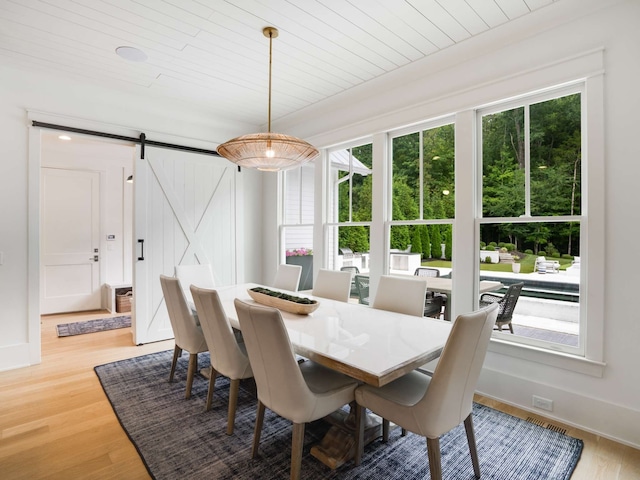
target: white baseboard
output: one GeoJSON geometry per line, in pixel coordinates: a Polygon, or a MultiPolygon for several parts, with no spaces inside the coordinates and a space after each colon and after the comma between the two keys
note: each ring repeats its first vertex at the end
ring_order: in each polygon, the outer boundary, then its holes
{"type": "Polygon", "coordinates": [[[548,385],[536,382],[495,370],[483,368],[477,387],[477,393],[502,402],[545,417],[615,441],[636,448],[640,448],[640,411],[548,385]],[[532,400],[533,394],[553,401],[553,412],[533,407],[532,400]]]}
{"type": "Polygon", "coordinates": [[[30,354],[31,350],[30,345],[26,343],[11,345],[0,347],[0,371],[5,371],[30,366],[31,364],[31,356],[30,354]]]}

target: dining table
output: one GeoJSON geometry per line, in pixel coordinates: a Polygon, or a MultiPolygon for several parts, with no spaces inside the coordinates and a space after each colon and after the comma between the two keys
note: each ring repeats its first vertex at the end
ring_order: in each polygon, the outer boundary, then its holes
{"type": "MultiPolygon", "coordinates": [[[[443,320],[402,314],[353,303],[344,302],[293,292],[282,291],[287,294],[310,298],[318,302],[318,308],[310,314],[302,315],[280,310],[293,349],[298,355],[349,376],[361,382],[380,387],[414,370],[439,357],[451,331],[452,323],[443,320]]],[[[351,459],[355,451],[353,407],[350,412],[340,410],[327,419],[332,426],[321,442],[311,448],[311,454],[333,470],[351,459]]],[[[241,329],[234,303],[236,298],[251,304],[257,304],[249,295],[248,290],[262,285],[249,283],[216,288],[232,328],[241,329]]],[[[368,443],[381,435],[381,421],[371,416],[367,416],[364,442],[368,443]]]]}
{"type": "MultiPolygon", "coordinates": [[[[417,317],[373,308],[363,305],[283,291],[289,294],[307,297],[319,301],[319,308],[306,316],[280,310],[293,348],[297,354],[345,374],[355,379],[374,386],[382,386],[439,357],[453,325],[443,320],[424,317],[417,317]]],[[[262,286],[252,283],[216,288],[229,321],[234,328],[241,329],[233,301],[237,298],[252,304],[256,303],[247,292],[250,288],[262,286]]]]}
{"type": "MultiPolygon", "coordinates": [[[[427,285],[427,290],[433,292],[447,294],[448,300],[445,307],[444,316],[445,320],[450,320],[450,311],[452,302],[453,286],[453,281],[451,278],[443,277],[426,277],[416,276],[414,277],[426,281],[427,285]]],[[[479,282],[479,294],[500,290],[504,286],[501,282],[495,281],[483,280],[479,282]]]]}

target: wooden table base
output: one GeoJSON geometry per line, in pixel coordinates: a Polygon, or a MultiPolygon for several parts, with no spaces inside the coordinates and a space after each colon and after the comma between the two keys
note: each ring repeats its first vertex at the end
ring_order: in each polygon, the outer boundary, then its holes
{"type": "MultiPolygon", "coordinates": [[[[355,457],[355,411],[352,406],[350,414],[341,409],[324,418],[332,425],[319,444],[312,447],[309,453],[331,469],[335,469],[347,462],[355,457]]],[[[380,419],[371,415],[367,415],[365,422],[364,444],[366,445],[378,438],[382,436],[382,423],[380,419]]]]}

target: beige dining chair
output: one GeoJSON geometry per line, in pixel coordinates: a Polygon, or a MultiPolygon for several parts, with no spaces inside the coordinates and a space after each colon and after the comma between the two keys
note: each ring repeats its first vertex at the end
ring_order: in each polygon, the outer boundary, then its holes
{"type": "Polygon", "coordinates": [[[202,330],[194,318],[184,296],[179,279],[160,274],[160,281],[163,293],[175,339],[174,353],[171,366],[169,381],[173,381],[177,362],[183,350],[189,352],[189,359],[186,390],[186,399],[190,399],[192,386],[198,363],[198,358],[197,354],[209,350],[202,330]]]}
{"type": "Polygon", "coordinates": [[[189,286],[194,285],[198,287],[210,289],[215,288],[215,281],[211,265],[207,264],[197,264],[193,265],[175,265],[175,277],[179,279],[187,303],[190,307],[193,306],[193,299],[189,286]]]}
{"type": "Polygon", "coordinates": [[[382,275],[380,279],[376,293],[372,305],[373,308],[422,317],[424,315],[426,294],[427,286],[425,281],[411,277],[399,277],[387,275],[382,275]]]}
{"type": "Polygon", "coordinates": [[[311,361],[307,361],[300,364],[296,361],[288,335],[279,310],[272,308],[248,304],[236,298],[235,305],[257,385],[258,404],[251,457],[257,457],[264,416],[265,407],[293,422],[291,464],[290,479],[300,479],[305,423],[317,420],[353,401],[357,382],[349,377],[311,361]]]}
{"type": "Polygon", "coordinates": [[[312,291],[312,295],[331,299],[348,303],[350,295],[352,274],[348,271],[341,271],[321,269],[316,277],[312,291]]]}
{"type": "Polygon", "coordinates": [[[476,311],[457,317],[432,376],[414,371],[380,388],[364,385],[356,389],[357,452],[355,462],[357,466],[361,461],[363,452],[362,443],[364,432],[364,408],[369,409],[384,418],[384,441],[388,441],[388,425],[390,421],[413,433],[426,437],[431,480],[442,479],[441,457],[439,437],[464,421],[475,477],[481,478],[472,420],[472,404],[474,394],[498,311],[498,305],[492,305],[476,311]]]}
{"type": "Polygon", "coordinates": [[[193,285],[190,288],[210,354],[210,366],[209,385],[205,410],[210,410],[215,386],[215,381],[218,374],[224,375],[230,379],[227,433],[229,435],[233,434],[240,380],[253,377],[251,366],[247,355],[245,346],[237,341],[223,307],[217,290],[199,288],[193,285]]]}
{"type": "Polygon", "coordinates": [[[274,288],[297,292],[299,287],[299,283],[302,271],[302,267],[298,265],[280,264],[278,267],[273,283],[274,288]]]}

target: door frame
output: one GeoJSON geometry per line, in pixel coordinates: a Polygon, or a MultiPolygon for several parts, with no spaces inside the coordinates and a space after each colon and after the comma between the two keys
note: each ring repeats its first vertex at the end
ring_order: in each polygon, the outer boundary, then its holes
{"type": "MultiPolygon", "coordinates": [[[[40,204],[41,190],[40,179],[42,150],[42,128],[33,126],[32,121],[47,123],[64,122],[66,126],[82,129],[93,128],[122,136],[137,137],[140,132],[126,127],[115,127],[110,124],[104,124],[71,117],[55,115],[34,111],[27,111],[28,123],[28,198],[27,207],[28,223],[27,242],[28,246],[27,273],[28,280],[27,295],[28,302],[27,309],[27,332],[28,358],[23,359],[23,364],[30,365],[41,363],[42,357],[40,299],[40,264],[41,260],[40,245],[41,240],[40,221],[40,204]]],[[[100,242],[102,253],[106,247],[105,241],[102,237],[100,242]]],[[[101,196],[104,194],[103,181],[103,175],[101,175],[101,196]]],[[[116,142],[135,147],[135,144],[123,141],[116,142]]],[[[101,216],[103,214],[104,203],[101,198],[101,216]]],[[[101,282],[104,269],[101,263],[101,282]]]]}
{"type": "MultiPolygon", "coordinates": [[[[53,124],[63,123],[66,127],[84,130],[92,130],[130,138],[139,138],[141,131],[128,127],[49,113],[33,110],[26,110],[28,125],[28,158],[27,245],[27,303],[27,349],[18,363],[28,365],[41,363],[40,267],[40,202],[41,136],[42,128],[33,126],[32,121],[53,124]]],[[[243,209],[244,203],[242,193],[243,176],[236,176],[236,234],[238,242],[244,242],[244,229],[237,209],[243,209]]],[[[244,282],[244,260],[237,255],[235,259],[237,281],[244,282]]],[[[158,141],[174,142],[177,137],[167,133],[147,131],[157,137],[158,141]]],[[[113,139],[108,141],[136,147],[137,143],[119,139],[113,139]]],[[[210,145],[209,150],[215,150],[213,144],[205,140],[197,142],[204,145],[210,145]]],[[[132,276],[136,256],[131,257],[132,276]]],[[[132,224],[136,214],[132,213],[132,224]]]]}

